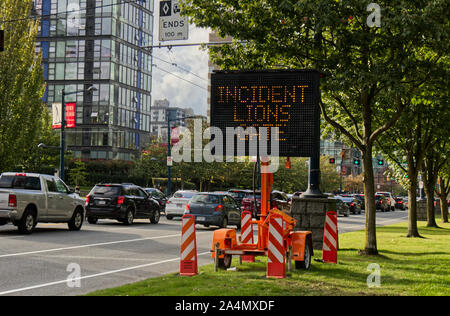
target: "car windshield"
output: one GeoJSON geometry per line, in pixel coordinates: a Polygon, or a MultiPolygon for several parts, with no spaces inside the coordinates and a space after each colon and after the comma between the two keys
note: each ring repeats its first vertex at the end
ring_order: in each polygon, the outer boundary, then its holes
{"type": "Polygon", "coordinates": [[[243,192],[236,192],[230,191],[229,193],[232,197],[237,198],[241,198],[245,197],[245,193],[243,192]]]}
{"type": "Polygon", "coordinates": [[[382,196],[381,195],[377,195],[376,194],[375,199],[378,200],[382,199],[382,196]]]}
{"type": "Polygon", "coordinates": [[[117,186],[95,186],[89,195],[100,195],[106,197],[112,197],[120,195],[121,189],[121,187],[117,186]]]}
{"type": "Polygon", "coordinates": [[[175,198],[184,198],[189,199],[193,197],[196,193],[194,192],[177,192],[172,196],[175,198]]]}
{"type": "Polygon", "coordinates": [[[195,203],[214,204],[219,204],[220,202],[220,201],[219,197],[215,195],[205,194],[197,194],[191,199],[190,203],[195,203]]]}
{"type": "Polygon", "coordinates": [[[341,199],[345,202],[353,202],[353,198],[348,197],[344,197],[341,199]]]}
{"type": "MultiPolygon", "coordinates": [[[[246,194],[245,197],[247,199],[254,199],[254,195],[252,194],[246,194]]],[[[257,193],[256,196],[257,199],[261,199],[261,194],[259,193],[257,193]]]]}

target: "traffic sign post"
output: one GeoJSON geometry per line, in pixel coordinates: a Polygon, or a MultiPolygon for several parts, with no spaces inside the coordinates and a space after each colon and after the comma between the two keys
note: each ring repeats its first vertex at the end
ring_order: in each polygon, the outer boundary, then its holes
{"type": "Polygon", "coordinates": [[[188,18],[180,15],[180,11],[181,12],[178,0],[168,0],[164,1],[160,1],[160,9],[159,32],[159,41],[188,40],[189,26],[188,18]]]}

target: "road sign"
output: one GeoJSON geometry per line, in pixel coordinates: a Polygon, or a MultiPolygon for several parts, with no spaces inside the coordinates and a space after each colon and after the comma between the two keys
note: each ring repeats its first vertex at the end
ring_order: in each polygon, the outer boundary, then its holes
{"type": "Polygon", "coordinates": [[[189,28],[188,17],[184,17],[180,15],[180,6],[178,0],[170,0],[166,1],[160,1],[159,39],[161,41],[186,40],[188,39],[189,28]]]}
{"type": "Polygon", "coordinates": [[[173,165],[173,157],[169,156],[168,158],[167,156],[167,165],[168,167],[172,167],[173,165]]]}
{"type": "MultiPolygon", "coordinates": [[[[236,146],[238,138],[246,143],[246,155],[249,156],[249,143],[256,138],[260,139],[259,128],[264,127],[270,128],[279,127],[279,135],[274,135],[279,142],[279,157],[311,157],[318,153],[320,148],[320,117],[319,102],[320,96],[319,87],[320,75],[318,71],[312,70],[290,70],[286,71],[219,71],[212,74],[211,83],[211,125],[221,130],[227,140],[227,127],[234,128],[241,127],[245,129],[253,126],[258,132],[254,135],[234,135],[229,137],[235,139],[234,145],[235,153],[238,153],[236,146]]],[[[224,143],[224,154],[228,144],[224,143]]],[[[269,141],[268,148],[272,146],[269,141]]]]}

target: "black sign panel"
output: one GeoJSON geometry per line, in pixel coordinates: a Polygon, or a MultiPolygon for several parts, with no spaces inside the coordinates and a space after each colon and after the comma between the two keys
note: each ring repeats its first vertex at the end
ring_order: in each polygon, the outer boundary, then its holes
{"type": "Polygon", "coordinates": [[[4,35],[4,33],[5,35],[4,30],[0,30],[0,52],[3,52],[4,50],[4,39],[5,41],[4,35]]]}
{"type": "MultiPolygon", "coordinates": [[[[211,95],[211,126],[220,128],[226,140],[226,128],[231,127],[235,128],[240,127],[245,128],[254,127],[258,130],[262,127],[279,127],[279,135],[267,136],[270,140],[272,136],[279,141],[279,157],[309,157],[314,156],[320,151],[320,111],[319,106],[320,94],[319,87],[320,75],[318,71],[312,70],[297,70],[295,71],[226,72],[216,72],[212,74],[211,83],[212,88],[211,95]]],[[[246,155],[249,156],[248,146],[251,140],[256,137],[261,140],[260,135],[236,135],[234,138],[235,154],[239,153],[236,147],[238,137],[246,142],[246,155]]],[[[227,144],[225,143],[223,152],[226,153],[227,144]]]]}

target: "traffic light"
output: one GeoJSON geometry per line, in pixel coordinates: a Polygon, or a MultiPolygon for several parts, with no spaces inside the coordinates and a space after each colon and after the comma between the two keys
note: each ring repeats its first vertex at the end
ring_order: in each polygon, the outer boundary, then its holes
{"type": "Polygon", "coordinates": [[[378,164],[379,166],[383,166],[384,164],[384,160],[378,160],[378,164]]]}
{"type": "Polygon", "coordinates": [[[358,159],[354,159],[353,161],[354,165],[355,165],[359,166],[361,163],[362,162],[358,159]]]}
{"type": "Polygon", "coordinates": [[[4,50],[4,36],[5,38],[4,34],[5,36],[4,30],[0,30],[0,52],[3,52],[4,50]]]}
{"type": "Polygon", "coordinates": [[[330,164],[335,164],[336,163],[335,158],[330,158],[329,161],[330,164]]]}

